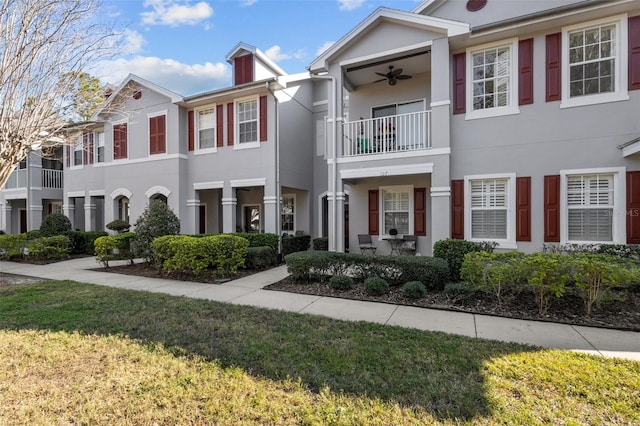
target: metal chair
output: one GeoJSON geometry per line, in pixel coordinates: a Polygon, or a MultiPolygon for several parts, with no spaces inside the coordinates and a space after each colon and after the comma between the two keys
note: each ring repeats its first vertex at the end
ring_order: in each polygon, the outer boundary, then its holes
{"type": "Polygon", "coordinates": [[[361,254],[366,254],[367,251],[370,251],[372,255],[375,255],[377,248],[372,242],[371,235],[367,234],[360,234],[358,235],[359,247],[361,251],[361,254]]]}
{"type": "Polygon", "coordinates": [[[399,246],[399,250],[401,254],[415,255],[417,246],[417,236],[413,235],[406,235],[403,238],[403,242],[399,246]]]}

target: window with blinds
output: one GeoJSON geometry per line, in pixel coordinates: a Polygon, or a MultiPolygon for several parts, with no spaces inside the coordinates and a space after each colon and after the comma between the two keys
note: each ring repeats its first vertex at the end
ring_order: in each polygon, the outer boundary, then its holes
{"type": "Polygon", "coordinates": [[[508,183],[508,179],[501,179],[491,179],[473,180],[469,181],[471,203],[470,207],[471,211],[471,238],[476,239],[507,239],[508,183]]]}
{"type": "Polygon", "coordinates": [[[295,232],[295,195],[282,195],[281,214],[281,232],[285,232],[291,234],[295,232]]]}
{"type": "Polygon", "coordinates": [[[389,235],[390,229],[396,229],[399,235],[406,235],[410,234],[410,192],[409,188],[385,189],[382,192],[382,205],[384,221],[384,225],[383,234],[389,235]]]}
{"type": "Polygon", "coordinates": [[[215,129],[216,123],[215,108],[209,108],[209,109],[198,111],[198,148],[202,149],[215,148],[215,129]]]}
{"type": "Polygon", "coordinates": [[[614,185],[613,174],[596,174],[594,175],[575,175],[567,176],[567,200],[568,222],[568,241],[613,241],[613,233],[614,185]]]}
{"type": "Polygon", "coordinates": [[[238,102],[237,106],[238,134],[238,141],[240,144],[247,143],[258,142],[258,103],[257,99],[248,101],[238,102]]]}

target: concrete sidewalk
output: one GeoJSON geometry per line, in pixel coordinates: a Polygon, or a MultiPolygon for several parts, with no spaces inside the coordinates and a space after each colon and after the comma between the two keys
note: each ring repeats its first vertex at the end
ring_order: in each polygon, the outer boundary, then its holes
{"type": "Polygon", "coordinates": [[[151,278],[93,271],[88,269],[100,267],[93,257],[77,259],[46,265],[35,265],[0,261],[0,272],[50,279],[69,280],[126,289],[138,290],[266,308],[307,314],[320,315],[348,321],[364,321],[431,331],[438,331],[472,337],[527,344],[548,348],[564,349],[622,358],[640,360],[640,332],[622,331],[544,322],[511,319],[482,315],[371,302],[349,300],[266,290],[262,288],[288,276],[285,265],[264,272],[218,285],[151,278]]]}

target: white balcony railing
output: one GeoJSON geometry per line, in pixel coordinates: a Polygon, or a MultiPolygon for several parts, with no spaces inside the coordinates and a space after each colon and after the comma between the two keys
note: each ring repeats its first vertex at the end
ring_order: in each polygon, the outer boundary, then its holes
{"type": "Polygon", "coordinates": [[[5,185],[4,189],[9,189],[26,188],[27,184],[27,169],[15,169],[9,177],[5,185]]]}
{"type": "Polygon", "coordinates": [[[61,170],[46,169],[42,169],[42,184],[43,188],[59,189],[63,189],[63,171],[61,170]]]}
{"type": "Polygon", "coordinates": [[[431,148],[431,110],[418,112],[347,122],[343,124],[344,143],[343,156],[359,156],[422,150],[431,148]]]}

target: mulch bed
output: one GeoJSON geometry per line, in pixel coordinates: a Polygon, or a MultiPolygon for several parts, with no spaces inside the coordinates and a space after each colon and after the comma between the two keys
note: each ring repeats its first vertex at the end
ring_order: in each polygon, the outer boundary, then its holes
{"type": "Polygon", "coordinates": [[[334,290],[326,283],[295,283],[289,277],[281,281],[266,287],[266,289],[322,296],[387,303],[481,314],[512,318],[611,328],[625,330],[640,331],[640,293],[628,292],[612,294],[613,299],[594,311],[590,318],[585,317],[583,311],[584,302],[578,297],[570,295],[554,301],[546,314],[540,315],[532,295],[528,293],[505,300],[500,309],[495,299],[487,295],[477,294],[467,298],[453,297],[441,292],[427,292],[425,297],[417,300],[406,298],[399,287],[392,287],[388,294],[381,296],[373,296],[366,294],[362,283],[356,283],[353,289],[344,291],[334,290]]]}

